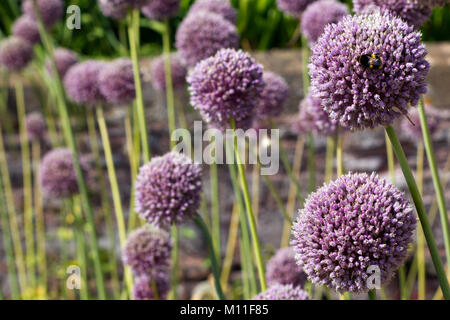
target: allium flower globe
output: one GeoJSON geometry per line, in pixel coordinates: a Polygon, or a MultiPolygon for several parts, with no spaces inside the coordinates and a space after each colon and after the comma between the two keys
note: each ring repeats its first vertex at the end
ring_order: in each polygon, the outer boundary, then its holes
{"type": "MultiPolygon", "coordinates": [[[[408,115],[409,119],[405,117],[401,122],[401,131],[411,140],[415,142],[423,141],[422,129],[421,125],[419,112],[417,109],[413,109],[408,115]],[[411,120],[413,123],[412,125],[411,120]]],[[[425,110],[427,117],[427,122],[429,131],[431,136],[434,136],[438,131],[441,120],[439,115],[439,111],[431,107],[427,107],[425,110]]]]}
{"type": "Polygon", "coordinates": [[[267,282],[269,286],[275,285],[276,284],[287,285],[291,284],[295,287],[301,287],[305,284],[307,279],[306,274],[302,271],[301,267],[297,265],[295,258],[295,254],[293,248],[289,247],[287,248],[283,248],[278,250],[273,257],[269,260],[267,264],[266,275],[267,282]]]}
{"type": "Polygon", "coordinates": [[[133,291],[134,299],[137,300],[154,300],[156,299],[161,300],[166,299],[168,293],[170,288],[169,277],[166,271],[155,271],[151,273],[139,276],[140,277],[135,278],[133,291]],[[155,294],[154,290],[155,286],[157,290],[157,294],[155,294]]]}
{"type": "Polygon", "coordinates": [[[0,64],[10,71],[19,71],[25,68],[33,58],[33,49],[31,44],[27,41],[21,38],[14,36],[5,39],[0,42],[0,64]]]}
{"type": "Polygon", "coordinates": [[[64,78],[64,84],[67,95],[70,99],[80,105],[84,104],[91,107],[95,106],[98,102],[103,102],[105,99],[100,90],[99,81],[99,74],[105,67],[107,63],[93,60],[89,60],[73,65],[67,72],[64,78]]]}
{"type": "Polygon", "coordinates": [[[205,122],[219,129],[229,128],[230,118],[234,118],[238,123],[252,118],[254,110],[259,100],[261,94],[264,88],[263,73],[263,68],[248,54],[241,50],[227,49],[222,49],[214,56],[204,60],[198,64],[187,79],[191,96],[190,100],[192,105],[202,116],[205,122]]]}
{"type": "Polygon", "coordinates": [[[196,0],[191,7],[190,13],[195,13],[201,11],[206,11],[215,13],[220,15],[227,20],[233,24],[236,24],[237,20],[237,11],[231,4],[229,0],[196,0]]]}
{"type": "Polygon", "coordinates": [[[27,16],[20,16],[14,23],[12,27],[12,34],[27,41],[32,44],[36,44],[40,42],[40,35],[38,26],[37,22],[27,16]]]}
{"type": "Polygon", "coordinates": [[[142,7],[142,12],[147,18],[151,19],[162,20],[175,16],[179,10],[180,6],[180,0],[150,0],[146,5],[142,7]]]}
{"type": "Polygon", "coordinates": [[[302,290],[300,287],[296,287],[291,284],[286,285],[276,284],[269,288],[265,291],[260,293],[252,299],[255,300],[309,300],[309,297],[306,291],[302,290]]]}
{"type": "Polygon", "coordinates": [[[293,239],[292,244],[296,253],[296,260],[308,276],[309,280],[318,285],[324,285],[339,292],[367,292],[368,267],[373,266],[380,268],[380,278],[382,286],[388,281],[407,256],[407,249],[413,240],[416,224],[416,219],[413,211],[405,195],[395,187],[374,173],[371,175],[350,173],[330,183],[325,185],[309,196],[293,227],[293,239]]]}
{"type": "Polygon", "coordinates": [[[443,5],[444,1],[426,0],[353,0],[354,7],[354,11],[358,13],[364,12],[367,10],[373,10],[377,8],[387,11],[389,11],[401,18],[410,24],[418,28],[430,18],[434,6],[443,5]]]}
{"type": "Polygon", "coordinates": [[[136,230],[129,235],[123,253],[123,260],[125,264],[130,266],[134,273],[138,275],[148,273],[152,270],[157,269],[165,269],[170,265],[170,261],[172,245],[169,235],[166,231],[163,230],[150,225],[146,225],[136,230]]]}
{"type": "Polygon", "coordinates": [[[73,154],[71,150],[66,148],[57,148],[47,153],[42,159],[40,167],[40,183],[44,194],[49,197],[58,198],[63,198],[71,196],[78,193],[78,185],[73,159],[73,154]]]}
{"type": "MultiPolygon", "coordinates": [[[[61,20],[64,12],[64,4],[62,0],[36,0],[37,4],[43,23],[46,27],[50,27],[54,25],[61,20]]],[[[22,12],[26,15],[35,20],[36,18],[34,9],[33,0],[25,0],[22,4],[22,12]]]]}
{"type": "Polygon", "coordinates": [[[409,105],[417,105],[420,95],[426,92],[426,79],[430,66],[426,60],[427,50],[421,42],[421,34],[401,19],[393,16],[386,12],[378,12],[345,17],[340,23],[328,25],[314,47],[309,67],[311,78],[311,91],[315,97],[321,99],[323,107],[332,119],[338,121],[342,127],[354,130],[359,129],[372,128],[391,124],[394,119],[407,113],[409,105]],[[359,56],[376,53],[383,60],[380,68],[371,68],[359,62],[359,56]]]}
{"type": "Polygon", "coordinates": [[[305,10],[308,6],[316,0],[277,0],[277,5],[279,9],[283,12],[288,14],[292,16],[299,17],[305,10]]]}
{"type": "Polygon", "coordinates": [[[161,157],[155,157],[147,164],[141,167],[136,184],[136,210],[147,223],[162,227],[183,223],[192,218],[196,213],[199,207],[202,188],[201,169],[199,165],[193,163],[191,159],[184,155],[175,152],[171,152],[161,157]]]}
{"type": "Polygon", "coordinates": [[[265,86],[260,96],[258,104],[256,108],[256,116],[260,119],[264,119],[280,115],[289,96],[289,88],[285,80],[280,76],[272,72],[264,72],[263,79],[265,86]]]}
{"type": "Polygon", "coordinates": [[[106,16],[115,19],[120,19],[125,18],[126,14],[127,16],[128,5],[127,1],[113,0],[98,0],[98,4],[102,13],[106,16]]]}
{"type": "Polygon", "coordinates": [[[42,114],[38,112],[34,112],[27,115],[25,123],[26,123],[26,129],[28,137],[31,141],[37,141],[42,140],[46,132],[46,125],[45,120],[42,114]]]}
{"type": "Polygon", "coordinates": [[[176,34],[176,41],[175,45],[179,52],[180,56],[188,67],[193,67],[199,62],[217,53],[220,49],[227,48],[237,48],[239,45],[239,36],[236,28],[233,24],[217,14],[205,11],[201,11],[197,13],[192,13],[187,16],[180,25],[176,34]]]}
{"type": "MultiPolygon", "coordinates": [[[[186,84],[186,80],[187,70],[183,63],[178,54],[171,54],[170,56],[172,76],[172,82],[174,90],[185,88],[186,84]]],[[[166,89],[165,59],[163,54],[155,59],[152,63],[150,72],[151,74],[151,80],[153,85],[155,89],[161,91],[165,91],[166,89]]]]}
{"type": "Polygon", "coordinates": [[[131,60],[123,58],[118,59],[106,64],[104,68],[100,72],[98,78],[100,91],[109,103],[116,105],[123,105],[131,103],[135,98],[135,89],[133,68],[133,64],[131,60]]]}
{"type": "Polygon", "coordinates": [[[326,26],[331,23],[337,23],[344,17],[349,14],[348,6],[343,3],[333,0],[321,0],[310,4],[302,15],[301,24],[301,29],[311,46],[313,46],[317,40],[322,34],[326,26]]]}
{"type": "MultiPolygon", "coordinates": [[[[58,72],[61,79],[63,79],[68,70],[74,65],[78,63],[78,59],[77,55],[74,51],[64,48],[56,48],[53,54],[58,72]]],[[[48,57],[46,60],[46,68],[50,75],[53,75],[53,71],[51,65],[50,59],[48,57]]]]}

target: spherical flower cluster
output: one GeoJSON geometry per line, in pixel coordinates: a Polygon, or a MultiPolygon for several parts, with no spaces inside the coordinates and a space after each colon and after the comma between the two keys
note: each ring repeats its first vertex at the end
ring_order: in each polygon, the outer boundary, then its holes
{"type": "Polygon", "coordinates": [[[105,66],[105,62],[102,62],[93,60],[89,60],[84,62],[76,64],[68,70],[64,78],[64,84],[67,95],[70,99],[79,104],[85,104],[88,106],[93,106],[98,103],[104,101],[104,97],[100,91],[99,82],[99,76],[100,72],[105,66]]]}
{"type": "Polygon", "coordinates": [[[290,248],[283,248],[277,251],[275,255],[269,260],[267,264],[266,277],[268,285],[271,286],[277,284],[286,285],[291,284],[296,287],[303,287],[307,279],[306,275],[302,270],[297,264],[295,258],[295,254],[293,248],[289,247],[290,248]]]}
{"type": "Polygon", "coordinates": [[[299,17],[305,10],[308,6],[308,5],[317,0],[277,0],[277,5],[279,9],[287,14],[297,17],[299,17]]]}
{"type": "Polygon", "coordinates": [[[0,43],[0,64],[10,71],[19,71],[26,67],[33,57],[33,49],[31,44],[27,41],[21,38],[14,36],[10,36],[12,37],[7,38],[0,43]]]}
{"type": "Polygon", "coordinates": [[[142,7],[142,13],[150,19],[163,20],[175,16],[179,10],[180,6],[180,0],[151,0],[149,3],[142,7]]]}
{"type": "Polygon", "coordinates": [[[264,72],[263,76],[263,80],[265,84],[264,90],[262,92],[258,104],[256,108],[256,116],[260,119],[265,119],[269,117],[277,116],[281,114],[288,97],[289,97],[289,88],[285,80],[280,76],[272,72],[264,72]]]}
{"type": "Polygon", "coordinates": [[[133,64],[131,60],[123,58],[118,59],[106,64],[99,74],[98,78],[100,90],[102,94],[107,100],[110,103],[114,105],[123,105],[131,103],[135,98],[135,88],[134,79],[133,64]]]}
{"type": "MultiPolygon", "coordinates": [[[[186,80],[187,70],[183,63],[178,54],[171,54],[170,56],[172,77],[172,82],[174,90],[185,88],[186,84],[186,80]]],[[[166,89],[165,57],[162,55],[154,59],[152,63],[151,70],[151,78],[154,88],[160,91],[165,91],[166,89]]]]}
{"type": "MultiPolygon", "coordinates": [[[[58,72],[61,79],[65,79],[64,78],[67,72],[72,66],[78,63],[78,59],[77,55],[74,51],[64,48],[55,49],[53,54],[58,72]]],[[[50,60],[48,57],[46,60],[46,68],[50,75],[53,75],[53,72],[50,60]]]]}
{"type": "Polygon", "coordinates": [[[301,24],[301,29],[311,46],[313,46],[317,40],[322,34],[326,26],[331,23],[337,23],[345,16],[349,14],[348,6],[335,0],[321,0],[310,4],[302,15],[301,24]]]}
{"type": "Polygon", "coordinates": [[[337,122],[331,119],[328,115],[323,109],[320,99],[314,98],[310,93],[306,98],[301,101],[300,106],[299,119],[297,120],[298,124],[298,128],[301,128],[299,133],[306,133],[312,131],[318,134],[327,136],[335,134],[337,132],[338,126],[337,122]]]}
{"type": "MultiPolygon", "coordinates": [[[[48,27],[55,25],[62,18],[64,9],[64,5],[62,0],[36,0],[37,4],[42,20],[43,24],[48,27]]],[[[22,4],[22,12],[26,15],[35,20],[36,20],[34,9],[33,0],[25,0],[22,4]]]]}
{"type": "Polygon", "coordinates": [[[355,12],[359,13],[379,9],[389,11],[401,18],[410,24],[418,28],[430,18],[434,6],[441,5],[443,4],[438,1],[430,0],[353,0],[354,8],[355,12]]]}
{"type": "Polygon", "coordinates": [[[125,17],[130,9],[135,8],[141,8],[150,2],[148,0],[98,0],[98,4],[102,12],[105,16],[110,17],[116,19],[121,19],[125,17]]]}
{"type": "Polygon", "coordinates": [[[199,207],[202,188],[201,169],[198,165],[193,163],[191,159],[184,155],[175,152],[171,152],[161,157],[155,157],[147,164],[141,167],[136,184],[136,210],[144,220],[151,224],[161,227],[184,223],[195,215],[199,207]]]}
{"type": "Polygon", "coordinates": [[[426,92],[426,79],[430,66],[425,59],[427,51],[424,45],[420,43],[421,35],[414,28],[402,20],[386,12],[382,13],[378,11],[374,13],[345,17],[339,23],[328,25],[314,47],[310,65],[311,85],[311,90],[315,97],[320,98],[325,111],[344,128],[355,129],[373,128],[378,126],[391,124],[395,118],[407,113],[408,105],[417,105],[420,95],[426,92]],[[366,64],[360,62],[360,57],[372,54],[378,55],[381,60],[380,68],[371,68],[366,64]]]}
{"type": "Polygon", "coordinates": [[[199,111],[205,121],[215,128],[224,129],[229,125],[230,118],[234,118],[238,122],[252,118],[254,109],[259,101],[259,98],[264,88],[263,74],[263,70],[262,66],[255,62],[251,56],[241,50],[227,49],[222,49],[214,56],[204,60],[199,63],[188,78],[189,88],[191,96],[191,103],[195,109],[199,111]]]}
{"type": "Polygon", "coordinates": [[[211,12],[201,11],[197,13],[192,13],[187,16],[180,25],[176,34],[176,46],[182,59],[187,66],[192,67],[202,60],[214,55],[221,49],[226,48],[237,48],[239,45],[239,36],[236,27],[231,23],[219,15],[211,12]]]}
{"type": "Polygon", "coordinates": [[[31,43],[31,44],[35,44],[40,42],[40,35],[38,26],[37,22],[25,15],[18,18],[14,23],[12,27],[12,34],[25,40],[31,43]]]}
{"type": "Polygon", "coordinates": [[[137,300],[156,300],[154,299],[162,300],[166,298],[170,288],[168,273],[165,271],[152,272],[154,273],[142,275],[136,278],[134,284],[134,299],[137,300]],[[157,293],[156,295],[155,293],[154,287],[156,287],[157,293]]]}
{"type": "Polygon", "coordinates": [[[259,294],[252,299],[255,300],[309,300],[309,297],[306,291],[303,290],[299,287],[295,287],[291,284],[286,285],[276,284],[265,291],[259,294]]]}
{"type": "Polygon", "coordinates": [[[166,269],[170,263],[170,256],[172,245],[169,234],[165,231],[150,225],[146,225],[135,231],[129,235],[126,245],[124,249],[123,258],[125,264],[130,266],[134,273],[138,275],[149,273],[151,270],[162,269],[166,269]]]}
{"type": "MultiPolygon", "coordinates": [[[[416,109],[412,109],[408,115],[409,119],[405,117],[401,122],[401,128],[403,133],[411,140],[417,142],[423,140],[419,111],[416,109]]],[[[439,129],[440,119],[439,114],[437,110],[431,107],[427,107],[425,110],[427,117],[427,121],[428,127],[430,131],[431,136],[435,135],[439,129]]]]}
{"type": "Polygon", "coordinates": [[[47,153],[42,159],[40,167],[40,183],[44,194],[49,197],[60,198],[68,197],[78,193],[78,186],[76,174],[74,166],[72,150],[65,148],[57,148],[47,153]]]}
{"type": "Polygon", "coordinates": [[[46,130],[46,125],[45,120],[41,113],[35,112],[31,113],[26,116],[26,127],[28,138],[32,141],[37,141],[42,140],[45,134],[46,130]]]}
{"type": "Polygon", "coordinates": [[[201,11],[206,11],[215,13],[220,15],[227,20],[233,24],[236,24],[237,20],[237,12],[235,8],[233,8],[229,0],[198,0],[191,6],[190,13],[195,13],[201,11]]]}
{"type": "Polygon", "coordinates": [[[371,175],[350,173],[322,187],[310,195],[293,227],[293,244],[296,254],[296,260],[312,282],[318,285],[325,285],[339,292],[367,292],[368,267],[378,267],[380,271],[381,284],[385,284],[402,263],[407,254],[407,250],[413,239],[416,223],[416,219],[409,203],[404,194],[385,180],[378,177],[375,173],[371,175]]]}

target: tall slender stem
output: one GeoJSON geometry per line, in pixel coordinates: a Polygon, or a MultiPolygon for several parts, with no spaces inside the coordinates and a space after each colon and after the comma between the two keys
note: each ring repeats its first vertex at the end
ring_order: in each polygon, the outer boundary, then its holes
{"type": "Polygon", "coordinates": [[[428,125],[427,117],[425,112],[423,100],[421,99],[419,103],[419,113],[424,143],[425,148],[430,169],[437,198],[444,240],[446,255],[446,259],[447,263],[450,263],[450,227],[445,200],[444,192],[442,186],[439,176],[438,169],[432,144],[430,131],[428,125]]]}
{"type": "Polygon", "coordinates": [[[136,155],[134,151],[134,145],[132,128],[131,121],[131,117],[132,109],[128,108],[125,120],[126,144],[127,151],[129,160],[131,181],[131,192],[129,208],[128,229],[129,232],[135,228],[137,218],[137,214],[134,209],[135,203],[135,189],[134,187],[138,169],[137,168],[138,164],[136,161],[136,155]]]}
{"type": "Polygon", "coordinates": [[[76,244],[76,256],[81,270],[81,274],[82,280],[80,291],[80,298],[83,300],[88,300],[89,298],[88,278],[87,277],[88,271],[86,255],[86,250],[84,238],[84,233],[82,212],[78,197],[76,196],[71,199],[71,204],[72,212],[74,219],[74,229],[76,244]]]}
{"type": "Polygon", "coordinates": [[[251,190],[252,198],[252,205],[254,212],[256,222],[258,226],[259,216],[259,211],[260,191],[260,166],[256,165],[253,166],[252,175],[252,192],[251,190]]]}
{"type": "Polygon", "coordinates": [[[210,166],[211,197],[212,229],[213,242],[217,261],[221,261],[221,223],[220,216],[219,197],[219,193],[218,172],[217,163],[214,161],[210,166]]]}
{"type": "MultiPolygon", "coordinates": [[[[422,228],[418,225],[417,232],[417,251],[418,291],[418,296],[419,300],[426,300],[426,272],[425,249],[425,240],[422,228]]],[[[423,182],[424,160],[424,146],[422,142],[419,142],[417,149],[417,161],[416,178],[419,192],[422,196],[423,190],[423,182]]]]}
{"type": "Polygon", "coordinates": [[[171,290],[171,299],[173,300],[177,300],[178,294],[177,289],[178,291],[178,281],[179,273],[178,275],[179,265],[179,231],[177,227],[172,225],[171,229],[171,233],[173,245],[171,256],[172,264],[171,290]]]}
{"type": "Polygon", "coordinates": [[[66,143],[71,150],[73,155],[74,166],[77,178],[78,185],[82,199],[83,204],[90,233],[90,238],[91,255],[93,259],[96,283],[99,297],[102,300],[106,298],[106,294],[98,245],[94,216],[81,166],[74,136],[71,126],[65,98],[65,92],[57,68],[53,53],[53,44],[42,21],[39,9],[36,0],[33,0],[34,10],[38,23],[40,35],[47,54],[50,60],[56,87],[57,105],[59,115],[63,130],[63,132],[66,143]]]}
{"type": "Polygon", "coordinates": [[[18,117],[20,137],[22,161],[23,186],[24,192],[24,222],[26,251],[26,260],[27,270],[29,277],[29,284],[34,290],[36,286],[35,257],[35,248],[33,220],[32,177],[31,170],[30,157],[29,142],[26,127],[26,117],[23,85],[21,81],[16,81],[16,101],[18,117]]]}
{"type": "MultiPolygon", "coordinates": [[[[171,59],[170,50],[170,28],[169,21],[165,19],[165,26],[163,34],[163,51],[165,72],[166,92],[166,99],[168,116],[169,134],[170,138],[176,127],[175,104],[172,75],[171,59]]],[[[171,143],[171,148],[175,147],[175,142],[170,139],[171,143]]]]}
{"type": "Polygon", "coordinates": [[[235,252],[238,234],[239,228],[239,211],[238,213],[239,208],[236,202],[233,207],[230,223],[226,253],[223,264],[221,275],[221,283],[224,291],[227,291],[228,281],[231,270],[233,259],[235,252]]]}
{"type": "Polygon", "coordinates": [[[219,269],[217,261],[215,257],[214,248],[211,237],[209,233],[208,229],[205,224],[200,215],[196,215],[194,218],[194,222],[199,226],[203,233],[208,245],[210,250],[210,254],[211,266],[214,278],[216,292],[219,299],[221,300],[225,300],[225,296],[222,289],[220,278],[219,269]]]}
{"type": "Polygon", "coordinates": [[[450,299],[450,288],[446,276],[444,267],[439,255],[439,253],[425,209],[421,196],[405,155],[394,129],[392,126],[387,126],[385,129],[391,141],[396,156],[401,167],[415,205],[424,233],[429,249],[437,274],[445,299],[450,299]]]}
{"type": "MultiPolygon", "coordinates": [[[[114,209],[116,216],[116,220],[118,228],[119,238],[121,248],[124,248],[126,244],[126,230],[122,202],[121,203],[120,193],[112,152],[111,146],[104,116],[102,106],[97,106],[97,118],[104,150],[107,168],[111,189],[113,199],[114,209]]],[[[125,281],[128,291],[131,297],[133,286],[133,281],[131,271],[128,266],[124,266],[125,274],[125,281]]]]}
{"type": "Polygon", "coordinates": [[[334,165],[333,163],[335,151],[335,144],[336,144],[335,140],[333,136],[329,136],[327,137],[326,158],[325,177],[324,182],[328,184],[331,180],[333,175],[333,169],[334,165]]]}
{"type": "Polygon", "coordinates": [[[344,170],[343,157],[343,138],[341,134],[338,134],[337,141],[337,157],[337,175],[340,176],[344,174],[344,170]]]}
{"type": "MultiPolygon", "coordinates": [[[[248,187],[247,181],[245,175],[244,167],[241,161],[237,143],[237,138],[234,134],[233,138],[234,142],[234,149],[240,180],[242,190],[247,213],[247,217],[249,224],[252,237],[253,247],[255,253],[260,283],[261,285],[261,290],[264,291],[267,289],[267,285],[265,275],[264,265],[263,263],[259,239],[254,215],[251,203],[248,187]]],[[[232,117],[230,120],[231,128],[236,131],[236,125],[235,121],[232,117]]]]}
{"type": "Polygon", "coordinates": [[[135,85],[136,97],[136,103],[139,129],[144,160],[147,163],[150,159],[150,152],[148,138],[148,134],[146,122],[141,78],[140,71],[139,53],[138,44],[139,39],[138,36],[138,28],[139,14],[139,9],[135,9],[129,13],[128,18],[128,30],[129,42],[131,57],[133,64],[134,81],[135,85]]]}

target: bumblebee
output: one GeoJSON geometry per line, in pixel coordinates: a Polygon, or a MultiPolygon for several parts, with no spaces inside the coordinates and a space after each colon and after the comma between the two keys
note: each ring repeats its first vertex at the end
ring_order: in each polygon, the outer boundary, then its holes
{"type": "Polygon", "coordinates": [[[373,54],[365,54],[358,57],[358,60],[359,64],[366,68],[371,68],[369,69],[377,70],[381,69],[381,68],[383,64],[383,60],[381,56],[375,53],[371,53],[373,54]]]}

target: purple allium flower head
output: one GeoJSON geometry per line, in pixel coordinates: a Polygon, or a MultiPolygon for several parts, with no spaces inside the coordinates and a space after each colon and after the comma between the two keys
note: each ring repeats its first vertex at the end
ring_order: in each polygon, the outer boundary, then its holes
{"type": "Polygon", "coordinates": [[[222,49],[214,56],[199,62],[187,80],[190,86],[189,88],[191,95],[191,103],[195,109],[199,111],[205,121],[212,126],[220,129],[224,129],[228,127],[230,118],[234,118],[238,123],[243,120],[247,119],[251,122],[256,105],[264,88],[263,73],[263,68],[248,54],[241,50],[227,49],[222,49]]]}
{"type": "MultiPolygon", "coordinates": [[[[414,125],[405,117],[401,122],[401,128],[403,133],[411,140],[415,142],[423,141],[422,130],[420,119],[419,111],[415,108],[410,111],[408,116],[414,125]]],[[[431,136],[435,135],[439,129],[440,119],[438,111],[432,107],[426,107],[425,110],[427,117],[427,121],[431,136]]]]}
{"type": "Polygon", "coordinates": [[[26,116],[26,127],[28,138],[32,141],[37,141],[42,140],[45,134],[46,130],[46,125],[45,120],[42,114],[38,112],[34,112],[29,114],[26,116]]]}
{"type": "Polygon", "coordinates": [[[166,299],[168,293],[170,288],[168,272],[164,270],[157,270],[147,274],[145,274],[135,278],[134,287],[134,300],[153,300],[158,298],[160,300],[166,299]],[[155,286],[157,290],[157,294],[156,296],[154,290],[155,286]]]}
{"type": "Polygon", "coordinates": [[[176,34],[176,43],[175,45],[178,50],[181,57],[186,65],[190,67],[194,67],[200,61],[216,54],[220,49],[227,48],[237,48],[239,45],[239,36],[236,27],[231,23],[219,15],[214,13],[203,11],[196,13],[192,13],[187,16],[180,25],[176,34]]]}
{"type": "Polygon", "coordinates": [[[309,297],[306,291],[302,290],[300,287],[296,287],[291,284],[285,285],[279,284],[275,284],[265,291],[259,294],[252,299],[255,300],[309,300],[309,297]]]}
{"type": "MultiPolygon", "coordinates": [[[[78,63],[78,59],[77,55],[74,51],[64,48],[56,48],[53,54],[58,72],[61,78],[64,79],[65,75],[70,68],[77,63],[78,63]]],[[[51,76],[53,73],[50,60],[48,57],[46,60],[46,69],[51,76]]]]}
{"type": "Polygon", "coordinates": [[[108,102],[114,105],[123,105],[131,103],[135,98],[135,89],[133,68],[133,64],[131,60],[123,58],[120,58],[106,64],[105,68],[100,72],[98,79],[101,92],[108,102]]]}
{"type": "MultiPolygon", "coordinates": [[[[186,84],[186,80],[187,70],[182,61],[177,53],[170,55],[171,64],[172,78],[173,87],[175,90],[185,88],[186,84]]],[[[164,54],[154,59],[152,63],[150,72],[151,74],[151,80],[154,88],[160,91],[166,91],[165,66],[165,61],[164,54]]]]}
{"type": "Polygon", "coordinates": [[[294,286],[303,287],[307,279],[306,275],[302,270],[297,264],[295,258],[295,253],[292,247],[284,248],[278,250],[274,256],[268,261],[267,265],[266,276],[269,287],[276,284],[286,285],[291,284],[294,286]]]}
{"type": "Polygon", "coordinates": [[[125,264],[130,266],[134,273],[138,275],[148,273],[152,270],[157,269],[166,269],[170,264],[170,257],[172,245],[168,232],[151,225],[146,225],[131,233],[128,238],[123,253],[123,260],[125,264]]]}
{"type": "MultiPolygon", "coordinates": [[[[64,8],[64,4],[62,0],[36,0],[43,23],[46,27],[50,27],[54,25],[59,21],[60,21],[63,15],[64,8]]],[[[33,0],[25,0],[22,4],[22,12],[26,15],[35,20],[36,20],[35,12],[34,11],[33,0]]]]}
{"type": "Polygon", "coordinates": [[[301,101],[300,105],[299,120],[298,118],[299,126],[306,131],[301,131],[298,133],[305,133],[311,131],[321,135],[332,135],[336,133],[338,128],[338,125],[336,121],[332,120],[324,110],[321,104],[321,100],[313,97],[310,93],[306,98],[301,101]]]}
{"type": "Polygon", "coordinates": [[[293,239],[292,244],[296,253],[296,260],[313,283],[320,285],[325,285],[339,292],[363,292],[368,291],[366,280],[369,276],[367,269],[371,266],[379,267],[380,271],[381,283],[385,284],[401,264],[407,255],[407,250],[413,239],[416,223],[416,219],[412,209],[405,195],[391,184],[374,173],[370,175],[349,173],[328,184],[323,186],[309,196],[293,227],[293,239]]]}
{"type": "Polygon", "coordinates": [[[360,13],[373,10],[377,8],[391,12],[417,28],[418,28],[430,18],[434,6],[442,5],[442,1],[428,0],[353,0],[354,8],[354,12],[360,13]]]}
{"type": "Polygon", "coordinates": [[[106,16],[115,19],[120,19],[125,18],[126,14],[127,16],[127,11],[130,5],[126,2],[128,1],[114,0],[98,0],[98,4],[102,13],[106,16]]]}
{"type": "Polygon", "coordinates": [[[44,194],[50,197],[59,198],[68,197],[78,193],[78,185],[73,159],[73,154],[71,150],[66,148],[57,148],[47,153],[42,159],[40,167],[40,182],[44,194]]]}
{"type": "Polygon", "coordinates": [[[17,19],[14,23],[12,27],[12,34],[25,40],[32,44],[36,44],[40,42],[40,35],[38,25],[36,21],[32,19],[27,16],[23,15],[17,19]]]}
{"type": "Polygon", "coordinates": [[[292,16],[299,17],[305,10],[308,6],[308,5],[317,0],[277,0],[277,5],[280,10],[292,16]]]}
{"type": "Polygon", "coordinates": [[[175,152],[171,152],[161,157],[155,157],[147,164],[141,167],[136,184],[136,211],[139,212],[141,217],[149,223],[161,227],[184,223],[195,215],[199,207],[202,188],[202,182],[201,169],[199,165],[193,163],[191,159],[184,155],[175,152]]]}
{"type": "Polygon", "coordinates": [[[69,98],[78,104],[84,104],[91,107],[98,103],[103,102],[105,99],[100,90],[99,81],[99,75],[101,70],[105,68],[106,64],[105,62],[89,60],[84,62],[78,63],[71,67],[67,72],[64,78],[64,83],[67,94],[69,98]]]}
{"type": "Polygon", "coordinates": [[[322,34],[326,26],[331,23],[337,23],[345,16],[349,14],[348,6],[335,0],[321,0],[310,4],[302,15],[301,24],[301,29],[311,46],[313,45],[322,34]]]}
{"type": "Polygon", "coordinates": [[[142,13],[150,19],[162,20],[165,19],[170,18],[176,15],[179,10],[180,6],[180,0],[151,0],[149,3],[142,7],[142,13]]]}
{"type": "Polygon", "coordinates": [[[220,15],[227,20],[233,24],[236,24],[237,20],[237,12],[235,8],[233,8],[229,0],[197,0],[191,7],[189,13],[195,13],[201,11],[206,11],[215,13],[220,15]]]}
{"type": "Polygon", "coordinates": [[[263,80],[265,84],[264,90],[262,92],[258,104],[256,108],[256,116],[260,119],[265,119],[269,117],[277,116],[281,114],[283,110],[286,101],[289,96],[289,88],[285,80],[280,76],[272,72],[266,71],[263,75],[263,80]]]}
{"type": "Polygon", "coordinates": [[[407,113],[408,105],[417,105],[420,95],[426,92],[426,79],[430,66],[425,59],[427,51],[424,45],[420,42],[421,34],[401,19],[393,16],[386,12],[378,12],[345,17],[339,23],[328,25],[314,47],[309,67],[311,78],[311,90],[314,96],[321,99],[324,110],[344,128],[357,129],[373,128],[378,126],[391,124],[395,118],[407,113]],[[359,57],[369,54],[378,54],[382,61],[380,68],[370,68],[359,62],[359,57]]]}
{"type": "Polygon", "coordinates": [[[21,38],[14,36],[5,39],[0,42],[0,64],[10,71],[19,71],[26,67],[33,58],[33,49],[31,44],[27,41],[21,38]]]}

